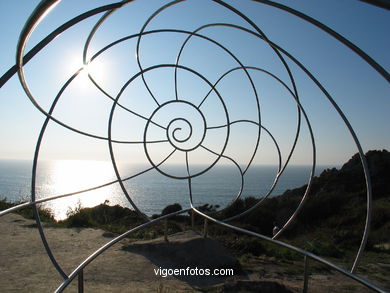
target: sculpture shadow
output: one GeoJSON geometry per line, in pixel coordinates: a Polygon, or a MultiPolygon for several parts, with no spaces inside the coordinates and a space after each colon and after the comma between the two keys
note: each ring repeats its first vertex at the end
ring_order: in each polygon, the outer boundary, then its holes
{"type": "Polygon", "coordinates": [[[161,270],[157,273],[163,278],[163,274],[171,273],[169,275],[187,283],[191,286],[202,287],[224,283],[226,279],[231,278],[248,279],[248,277],[243,271],[238,261],[219,243],[212,239],[203,237],[199,234],[193,231],[187,231],[171,235],[168,242],[164,241],[164,237],[148,241],[139,241],[126,246],[122,248],[123,250],[142,255],[157,266],[156,270],[161,270]],[[218,273],[227,273],[232,270],[233,274],[219,275],[215,275],[218,273]],[[176,268],[176,273],[173,272],[176,268]]]}

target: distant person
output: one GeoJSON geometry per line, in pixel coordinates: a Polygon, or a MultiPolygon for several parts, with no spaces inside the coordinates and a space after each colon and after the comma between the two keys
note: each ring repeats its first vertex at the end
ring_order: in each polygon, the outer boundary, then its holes
{"type": "Polygon", "coordinates": [[[280,229],[275,221],[273,224],[274,226],[272,232],[273,232],[273,236],[275,236],[280,230],[280,229]]]}

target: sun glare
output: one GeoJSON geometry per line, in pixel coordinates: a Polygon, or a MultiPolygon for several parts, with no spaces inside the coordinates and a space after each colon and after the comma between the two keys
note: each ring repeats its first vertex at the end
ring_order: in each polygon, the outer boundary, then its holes
{"type": "MultiPolygon", "coordinates": [[[[83,190],[97,186],[112,181],[114,177],[112,166],[109,162],[93,161],[65,160],[53,162],[50,171],[50,180],[46,189],[46,192],[50,193],[50,195],[59,195],[83,190]]],[[[48,203],[48,207],[54,211],[57,219],[61,219],[66,218],[66,214],[69,209],[74,209],[79,204],[83,207],[89,207],[97,205],[103,202],[110,197],[113,190],[113,186],[109,186],[107,187],[61,199],[54,201],[48,203]]]]}
{"type": "Polygon", "coordinates": [[[92,78],[102,79],[100,78],[104,77],[104,63],[99,60],[96,59],[86,65],[84,65],[84,70],[85,74],[89,74],[93,77],[92,78]]]}
{"type": "Polygon", "coordinates": [[[72,83],[77,84],[77,87],[81,89],[86,89],[90,85],[91,81],[89,80],[89,76],[96,81],[100,81],[105,77],[104,73],[105,69],[104,63],[100,60],[96,59],[84,65],[80,59],[81,58],[69,58],[68,63],[66,66],[65,74],[70,77],[72,75],[81,68],[83,69],[81,71],[72,83]]]}

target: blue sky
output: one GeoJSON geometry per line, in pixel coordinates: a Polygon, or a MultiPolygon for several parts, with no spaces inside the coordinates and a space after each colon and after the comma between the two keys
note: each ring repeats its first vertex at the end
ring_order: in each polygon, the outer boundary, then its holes
{"type": "MultiPolygon", "coordinates": [[[[390,148],[389,126],[390,92],[388,83],[359,57],[327,34],[307,23],[275,8],[251,1],[225,1],[241,11],[262,29],[269,39],[293,55],[308,68],[325,87],[344,112],[357,133],[364,150],[390,148]]],[[[137,38],[132,38],[108,50],[96,59],[96,67],[91,69],[92,77],[115,98],[126,82],[134,76],[133,81],[125,87],[119,101],[124,106],[145,117],[152,116],[166,127],[172,119],[185,116],[198,120],[194,124],[194,142],[190,141],[184,147],[196,146],[202,136],[201,117],[197,111],[182,104],[159,109],[143,85],[139,71],[135,56],[137,38]]],[[[390,39],[387,33],[390,26],[389,11],[358,1],[302,1],[278,1],[313,17],[335,30],[365,51],[388,71],[390,67],[390,39]]],[[[73,27],[56,39],[25,67],[26,78],[39,104],[47,110],[64,82],[82,65],[82,48],[88,33],[99,17],[95,16],[73,27]]],[[[342,121],[325,97],[295,64],[287,60],[296,79],[302,105],[309,117],[314,133],[319,164],[340,165],[357,151],[351,137],[342,121]]],[[[39,132],[45,118],[28,99],[15,75],[0,91],[0,159],[31,159],[39,132]]],[[[211,87],[223,73],[239,65],[235,59],[217,45],[199,37],[192,37],[179,60],[183,68],[178,71],[178,97],[197,106],[211,87]]],[[[94,87],[85,76],[80,75],[65,91],[53,115],[66,124],[92,134],[106,137],[108,132],[108,119],[113,103],[94,87]]],[[[289,92],[266,74],[254,70],[249,72],[259,96],[261,123],[271,131],[281,147],[283,160],[286,159],[294,138],[296,125],[296,106],[289,92]]],[[[227,108],[229,121],[244,119],[254,121],[258,120],[257,104],[251,84],[243,70],[236,70],[221,80],[216,89],[199,109],[210,127],[226,123],[226,114],[221,99],[227,108]]],[[[180,3],[164,11],[149,23],[146,29],[178,29],[190,31],[209,23],[230,23],[254,30],[243,19],[212,1],[199,0],[180,3]]],[[[233,52],[239,61],[246,66],[255,66],[272,72],[291,87],[286,71],[273,51],[261,40],[241,31],[225,27],[204,28],[200,33],[218,42],[233,52]]],[[[45,134],[41,151],[41,159],[71,159],[110,160],[107,141],[99,140],[73,133],[51,121],[45,134]]],[[[139,1],[129,4],[115,13],[101,26],[91,44],[91,54],[113,41],[139,32],[147,17],[167,1],[139,1]]],[[[247,164],[256,145],[257,127],[249,123],[238,123],[231,126],[226,146],[227,128],[208,130],[201,145],[235,160],[243,165],[247,164]]],[[[39,1],[0,1],[1,24],[0,28],[1,76],[15,61],[15,50],[19,34],[26,19],[39,1]]],[[[164,32],[143,36],[140,45],[140,60],[143,67],[174,63],[179,48],[189,34],[164,32]]],[[[27,51],[63,22],[87,10],[111,2],[86,0],[63,0],[34,31],[27,46],[27,51]]],[[[147,123],[116,106],[112,126],[112,137],[119,140],[142,140],[147,123]]],[[[146,71],[145,78],[160,105],[175,99],[173,66],[146,71]]],[[[299,143],[292,159],[292,164],[309,164],[313,158],[307,125],[303,122],[299,143]]],[[[114,144],[115,157],[120,161],[143,162],[147,159],[142,145],[114,144]]],[[[254,162],[260,164],[277,164],[277,156],[271,140],[263,130],[254,162]]],[[[147,150],[152,160],[158,162],[172,151],[172,144],[166,142],[159,144],[148,144],[147,150]]],[[[216,156],[201,147],[190,153],[191,162],[210,163],[216,156]]],[[[149,124],[146,137],[151,140],[166,139],[166,131],[149,124]]],[[[182,162],[185,158],[185,152],[176,152],[169,162],[182,162]]],[[[186,131],[177,135],[186,138],[186,131]]]]}

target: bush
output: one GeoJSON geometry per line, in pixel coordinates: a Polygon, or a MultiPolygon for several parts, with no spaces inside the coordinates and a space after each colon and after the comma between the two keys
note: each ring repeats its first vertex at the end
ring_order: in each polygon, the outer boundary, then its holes
{"type": "Polygon", "coordinates": [[[105,229],[117,233],[122,233],[135,226],[143,222],[143,220],[135,211],[118,205],[110,206],[105,203],[91,208],[82,208],[80,203],[73,209],[69,209],[67,213],[67,219],[61,222],[68,227],[95,227],[105,229]]]}
{"type": "Polygon", "coordinates": [[[242,254],[247,254],[249,253],[253,255],[258,256],[264,254],[266,254],[266,250],[259,240],[253,237],[243,236],[239,236],[236,240],[231,242],[230,244],[226,243],[229,247],[231,249],[242,254]]]}
{"type": "Polygon", "coordinates": [[[303,256],[297,252],[287,248],[278,246],[277,247],[269,248],[271,249],[267,250],[267,255],[269,256],[273,256],[280,259],[288,260],[292,261],[293,260],[299,260],[303,258],[303,256]]]}
{"type": "Polygon", "coordinates": [[[182,206],[180,204],[176,203],[175,204],[169,205],[165,207],[162,211],[162,215],[165,215],[175,212],[182,210],[182,206]]]}
{"type": "Polygon", "coordinates": [[[15,206],[15,204],[8,202],[7,203],[7,198],[2,198],[4,199],[0,199],[0,211],[5,210],[14,206],[15,206]]]}
{"type": "Polygon", "coordinates": [[[325,241],[316,241],[310,242],[308,241],[306,246],[305,249],[317,255],[324,256],[339,258],[344,256],[344,252],[337,248],[336,246],[325,241]]]}
{"type": "Polygon", "coordinates": [[[67,214],[67,219],[63,222],[65,222],[67,227],[88,227],[92,225],[91,220],[85,209],[82,209],[81,204],[79,201],[77,205],[74,209],[69,209],[66,214],[67,214]]]}
{"type": "Polygon", "coordinates": [[[84,210],[81,211],[73,215],[69,216],[67,220],[66,221],[68,227],[88,227],[93,226],[93,225],[89,216],[84,210]]]}
{"type": "MultiPolygon", "coordinates": [[[[51,210],[47,208],[43,208],[43,207],[38,205],[38,211],[41,221],[46,222],[55,222],[54,216],[51,210]]],[[[30,219],[35,219],[33,208],[34,207],[30,206],[16,211],[14,212],[24,217],[30,219]]],[[[12,203],[7,201],[7,198],[2,198],[4,199],[0,199],[0,210],[5,210],[21,203],[22,202],[16,203],[12,203]]]]}

